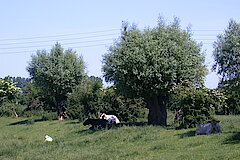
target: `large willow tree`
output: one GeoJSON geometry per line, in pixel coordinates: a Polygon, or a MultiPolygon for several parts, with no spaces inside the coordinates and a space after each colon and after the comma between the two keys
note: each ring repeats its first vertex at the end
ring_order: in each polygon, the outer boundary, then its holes
{"type": "Polygon", "coordinates": [[[73,87],[81,83],[85,76],[84,69],[85,69],[84,64],[82,57],[78,57],[75,52],[70,49],[65,51],[58,42],[51,50],[49,53],[43,50],[37,52],[37,54],[32,56],[32,59],[27,68],[29,72],[31,77],[42,91],[42,92],[46,98],[51,98],[51,100],[55,105],[56,110],[59,116],[65,109],[64,104],[68,93],[72,92],[73,87]]]}
{"type": "Polygon", "coordinates": [[[111,46],[108,53],[104,55],[103,60],[104,65],[103,66],[104,76],[107,81],[115,84],[119,92],[126,96],[135,97],[142,97],[146,100],[149,111],[148,119],[148,123],[154,125],[160,125],[167,126],[167,114],[166,109],[169,99],[169,92],[174,86],[182,81],[189,81],[195,84],[202,84],[206,71],[206,67],[204,64],[204,57],[201,52],[201,47],[191,38],[191,34],[187,31],[180,28],[179,21],[176,17],[173,23],[167,25],[163,19],[159,18],[159,22],[156,28],[149,28],[142,31],[133,25],[124,24],[122,34],[118,41],[111,46]]]}

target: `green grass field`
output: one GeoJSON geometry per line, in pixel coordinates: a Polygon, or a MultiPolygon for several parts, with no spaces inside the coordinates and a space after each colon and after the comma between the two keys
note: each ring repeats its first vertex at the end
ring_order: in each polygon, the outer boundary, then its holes
{"type": "Polygon", "coordinates": [[[58,121],[44,121],[34,122],[19,118],[0,118],[0,160],[23,160],[37,160],[66,159],[87,160],[92,159],[101,160],[110,159],[117,160],[119,159],[140,160],[144,159],[149,160],[153,159],[160,160],[160,159],[167,160],[182,159],[191,160],[206,159],[227,160],[240,159],[240,116],[216,116],[221,121],[221,125],[223,132],[219,134],[198,136],[194,136],[194,129],[190,129],[176,130],[170,127],[166,128],[154,126],[148,126],[144,125],[140,126],[123,126],[116,129],[92,131],[86,129],[90,126],[85,127],[76,120],[58,121]],[[53,142],[44,142],[44,135],[49,135],[53,138],[53,142]]]}

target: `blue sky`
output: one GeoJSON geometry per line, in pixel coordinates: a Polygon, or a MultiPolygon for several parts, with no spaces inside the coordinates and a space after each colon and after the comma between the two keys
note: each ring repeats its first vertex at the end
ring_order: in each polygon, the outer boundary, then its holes
{"type": "MultiPolygon", "coordinates": [[[[187,0],[170,0],[166,1],[160,0],[91,0],[87,1],[73,0],[12,0],[6,1],[0,0],[0,18],[1,22],[0,29],[0,78],[8,75],[13,76],[29,77],[26,67],[31,59],[31,55],[35,54],[37,49],[50,49],[58,40],[65,49],[72,48],[77,54],[82,56],[86,64],[86,72],[90,75],[102,77],[101,65],[102,55],[106,53],[110,45],[119,37],[122,21],[126,21],[137,24],[140,29],[156,26],[158,16],[162,14],[170,23],[174,16],[179,17],[181,21],[181,25],[183,29],[190,25],[193,32],[193,38],[198,42],[202,42],[206,57],[206,63],[210,69],[213,61],[212,56],[212,44],[216,39],[216,35],[221,34],[227,26],[231,18],[240,23],[240,1],[236,0],[203,0],[199,1],[187,0]]],[[[218,76],[210,71],[205,83],[208,88],[216,88],[218,81],[218,76]]]]}

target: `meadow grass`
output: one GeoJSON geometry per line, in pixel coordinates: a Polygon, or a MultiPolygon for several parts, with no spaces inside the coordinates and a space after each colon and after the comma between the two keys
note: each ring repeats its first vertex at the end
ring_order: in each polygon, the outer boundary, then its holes
{"type": "Polygon", "coordinates": [[[157,160],[192,159],[196,160],[201,159],[214,159],[218,160],[235,159],[240,159],[240,116],[216,116],[221,121],[221,125],[223,132],[219,134],[194,136],[194,129],[188,129],[176,130],[171,127],[148,126],[146,125],[128,125],[108,130],[99,130],[95,131],[87,130],[90,126],[84,126],[76,120],[58,121],[43,121],[35,122],[20,118],[0,118],[0,160],[35,160],[66,159],[87,160],[85,159],[108,160],[112,159],[115,160],[122,159],[137,160],[141,159],[152,160],[157,160]],[[44,142],[44,135],[49,135],[53,138],[53,142],[44,142]]]}

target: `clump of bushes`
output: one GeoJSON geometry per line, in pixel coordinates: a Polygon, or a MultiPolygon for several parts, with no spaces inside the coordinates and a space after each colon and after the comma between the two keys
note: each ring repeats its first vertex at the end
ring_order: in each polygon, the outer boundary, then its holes
{"type": "Polygon", "coordinates": [[[114,87],[110,87],[106,89],[102,89],[101,86],[97,85],[96,83],[90,82],[86,85],[81,85],[75,88],[75,90],[68,96],[67,109],[67,113],[70,119],[79,119],[80,121],[84,120],[89,117],[96,118],[97,118],[98,114],[98,112],[103,112],[109,114],[113,114],[117,116],[121,121],[135,121],[139,118],[143,118],[145,111],[144,109],[145,105],[142,99],[134,99],[126,98],[117,94],[115,89],[114,87]]]}
{"type": "Polygon", "coordinates": [[[224,102],[224,97],[218,96],[223,94],[220,94],[217,91],[205,88],[206,87],[195,86],[187,82],[184,82],[180,84],[176,86],[175,86],[171,93],[171,99],[170,108],[173,110],[178,111],[180,110],[181,117],[178,121],[176,127],[181,128],[189,128],[196,127],[197,124],[204,123],[213,118],[213,115],[217,109],[219,111],[224,102]]]}
{"type": "Polygon", "coordinates": [[[23,116],[24,112],[24,109],[27,107],[24,105],[18,104],[7,101],[3,102],[0,106],[0,117],[6,116],[7,117],[19,117],[23,116]]]}
{"type": "Polygon", "coordinates": [[[224,81],[223,82],[219,84],[219,88],[225,93],[227,98],[226,97],[227,108],[225,113],[223,114],[240,114],[240,77],[236,78],[234,78],[230,80],[224,81]]]}

